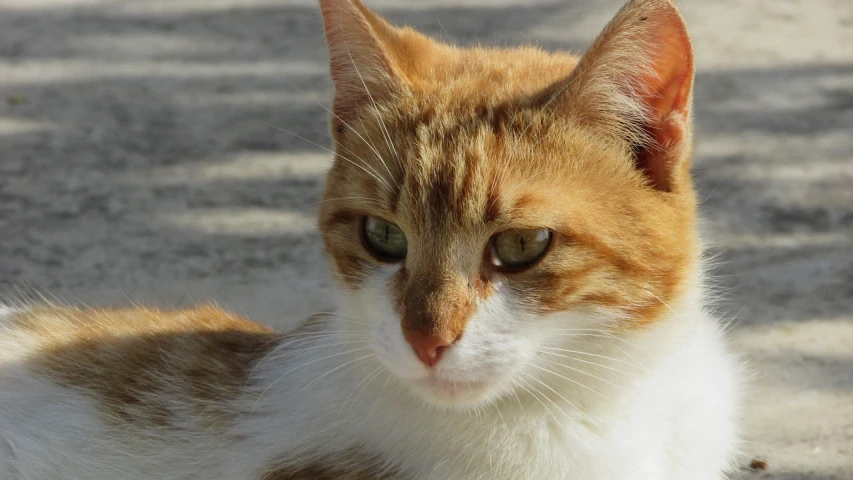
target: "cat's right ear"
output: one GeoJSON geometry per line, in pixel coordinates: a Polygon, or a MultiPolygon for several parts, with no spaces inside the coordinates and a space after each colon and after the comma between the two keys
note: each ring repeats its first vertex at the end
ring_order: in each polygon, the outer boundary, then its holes
{"type": "Polygon", "coordinates": [[[333,130],[343,134],[347,125],[357,118],[360,110],[368,108],[398,91],[402,85],[402,76],[395,64],[391,48],[399,39],[398,30],[356,0],[320,0],[327,42],[329,48],[331,76],[335,85],[333,130]]]}
{"type": "Polygon", "coordinates": [[[618,13],[583,56],[574,71],[562,85],[556,85],[551,97],[556,107],[568,113],[590,128],[620,140],[633,151],[635,164],[655,189],[673,192],[690,179],[688,174],[691,134],[690,112],[694,71],[692,48],[684,22],[674,5],[669,0],[630,0],[618,13]]]}

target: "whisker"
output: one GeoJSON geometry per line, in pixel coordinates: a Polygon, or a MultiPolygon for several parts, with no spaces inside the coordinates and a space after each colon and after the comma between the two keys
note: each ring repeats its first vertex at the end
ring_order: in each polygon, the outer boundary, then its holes
{"type": "Polygon", "coordinates": [[[349,319],[351,323],[354,323],[366,325],[372,325],[373,323],[366,319],[359,317],[345,314],[335,311],[328,311],[324,312],[318,312],[314,315],[326,315],[333,316],[341,318],[349,319]],[[354,321],[358,319],[358,322],[354,321]]]}
{"type": "MultiPolygon", "coordinates": [[[[392,375],[388,375],[380,391],[375,400],[370,412],[368,416],[372,415],[379,401],[382,397],[389,383],[392,379],[392,375]]],[[[387,366],[386,369],[387,371],[387,366]]]]}
{"type": "MultiPolygon", "coordinates": [[[[612,345],[613,348],[617,350],[628,358],[634,361],[636,365],[648,372],[650,370],[647,366],[625,351],[616,345],[612,345]]],[[[629,346],[634,347],[634,345],[629,342],[626,342],[629,346]]]]}
{"type": "MultiPolygon", "coordinates": [[[[636,348],[633,343],[626,339],[611,335],[607,335],[586,333],[575,334],[571,333],[553,333],[552,336],[586,337],[590,337],[605,338],[618,341],[629,347],[636,348]]],[[[616,345],[610,345],[610,348],[613,348],[617,350],[626,357],[634,362],[634,365],[639,367],[647,371],[649,371],[648,367],[623,349],[616,345]]]]}
{"type": "Polygon", "coordinates": [[[282,336],[281,340],[285,341],[290,340],[300,340],[308,338],[343,337],[360,338],[366,338],[370,336],[366,333],[361,333],[332,330],[333,331],[311,332],[305,332],[286,334],[282,336]]]}
{"type": "Polygon", "coordinates": [[[606,329],[598,328],[573,328],[569,329],[563,328],[559,328],[561,329],[557,329],[557,332],[592,332],[606,334],[611,334],[614,333],[606,329]]]}
{"type": "MultiPolygon", "coordinates": [[[[247,376],[246,380],[244,384],[244,389],[250,381],[254,376],[255,373],[265,361],[282,349],[285,348],[285,345],[278,345],[273,348],[256,363],[252,370],[251,374],[247,376]]],[[[287,338],[286,334],[284,335],[278,335],[273,339],[263,343],[261,347],[265,347],[270,343],[282,341],[283,339],[287,338]]],[[[310,317],[310,315],[302,319],[310,317]]]]}
{"type": "Polygon", "coordinates": [[[293,334],[299,338],[293,338],[290,336],[283,335],[270,342],[281,341],[282,343],[271,350],[255,365],[260,366],[266,360],[273,355],[276,354],[299,341],[332,337],[338,337],[346,339],[350,338],[357,339],[362,338],[360,339],[367,338],[366,334],[364,337],[354,334],[338,334],[329,332],[331,333],[316,334],[316,337],[309,337],[307,333],[303,336],[298,336],[299,334],[293,334]]]}
{"type": "Polygon", "coordinates": [[[342,427],[346,424],[349,416],[363,390],[371,383],[373,379],[381,373],[383,369],[387,369],[388,368],[381,364],[379,366],[363,378],[352,390],[341,404],[338,414],[339,417],[348,401],[360,386],[361,389],[352,401],[343,422],[342,427]]]}
{"type": "Polygon", "coordinates": [[[336,357],[353,353],[371,348],[366,346],[334,354],[317,359],[311,360],[289,370],[270,383],[259,395],[255,402],[255,407],[256,407],[261,398],[278,382],[290,374],[308,365],[321,361],[336,357]]]}
{"type": "MultiPolygon", "coordinates": [[[[580,351],[568,349],[553,347],[542,346],[539,350],[550,350],[568,353],[572,353],[605,359],[633,366],[642,367],[642,365],[633,364],[633,363],[622,360],[617,359],[613,357],[603,355],[580,351]]],[[[547,351],[542,353],[548,353],[547,351]]],[[[565,358],[571,358],[570,356],[565,358]]]]}
{"type": "MultiPolygon", "coordinates": [[[[540,370],[550,373],[575,384],[604,398],[612,402],[612,400],[600,392],[579,381],[575,380],[543,367],[531,363],[531,366],[540,370]]],[[[545,360],[547,363],[563,367],[594,378],[617,388],[623,391],[625,391],[624,387],[619,386],[613,383],[603,379],[593,374],[580,369],[574,368],[570,366],[556,362],[545,360]]]]}
{"type": "MultiPolygon", "coordinates": [[[[624,374],[636,378],[640,379],[644,377],[642,377],[613,367],[590,361],[578,358],[551,352],[544,351],[540,351],[540,353],[559,357],[579,362],[588,364],[605,369],[613,371],[617,373],[624,374]]],[[[556,362],[552,362],[556,364],[563,365],[556,362]]]]}
{"type": "Polygon", "coordinates": [[[506,429],[507,427],[508,429],[508,425],[501,412],[499,404],[495,403],[497,404],[494,404],[494,407],[500,418],[506,429]]]}
{"type": "MultiPolygon", "coordinates": [[[[353,66],[372,104],[377,117],[379,118],[380,129],[386,142],[390,148],[393,148],[390,141],[390,135],[385,127],[384,122],[380,113],[377,105],[359,70],[349,49],[346,41],[344,41],[345,48],[353,66]]],[[[374,148],[374,152],[380,160],[394,182],[396,187],[399,188],[399,187],[393,174],[382,157],[374,148]]],[[[394,153],[396,154],[396,150],[394,148],[394,153]]]]}
{"type": "Polygon", "coordinates": [[[287,350],[278,354],[274,358],[280,358],[286,355],[290,355],[318,349],[341,346],[342,345],[347,345],[360,343],[364,343],[364,339],[359,339],[357,340],[353,340],[342,342],[328,343],[316,345],[317,344],[310,343],[311,346],[300,348],[287,349],[287,350]]]}
{"type": "MultiPolygon", "coordinates": [[[[558,396],[567,403],[579,413],[582,415],[594,425],[600,429],[602,428],[590,417],[573,403],[564,396],[545,383],[540,380],[534,376],[527,374],[523,374],[536,381],[546,388],[551,391],[558,396]]],[[[545,399],[548,399],[547,395],[545,399]]],[[[531,366],[537,367],[533,365],[531,366]]]]}
{"type": "Polygon", "coordinates": [[[328,338],[355,338],[360,339],[369,338],[369,334],[335,331],[328,332],[314,333],[309,332],[287,335],[281,339],[289,344],[298,341],[302,341],[311,339],[328,338]]]}
{"type": "MultiPolygon", "coordinates": [[[[356,134],[359,139],[382,161],[382,159],[377,150],[370,142],[366,139],[349,123],[344,120],[325,105],[321,102],[317,100],[312,100],[320,107],[340,121],[344,125],[351,131],[356,134]]],[[[338,144],[337,147],[343,148],[353,154],[366,165],[367,163],[364,159],[355,154],[349,149],[342,146],[338,144]]],[[[294,88],[301,88],[294,83],[287,80],[282,80],[287,83],[294,88]]],[[[319,147],[335,155],[337,153],[332,151],[321,146],[317,145],[319,147]]],[[[290,132],[285,131],[285,132],[295,136],[298,138],[303,138],[290,132]]],[[[382,181],[386,186],[391,187],[387,183],[383,177],[382,181]]],[[[396,156],[397,155],[396,148],[394,152],[396,156]]],[[[377,171],[373,170],[377,175],[379,175],[377,171]]],[[[316,145],[312,142],[308,141],[310,143],[316,145]]],[[[362,121],[362,127],[364,126],[362,121]]],[[[399,155],[397,159],[399,161],[399,155]]],[[[279,128],[274,126],[273,126],[275,128],[279,128]]],[[[393,143],[391,145],[393,148],[393,143]]]]}
{"type": "Polygon", "coordinates": [[[510,390],[511,391],[518,403],[520,408],[524,414],[524,411],[525,413],[523,405],[520,399],[520,398],[514,388],[510,390]]]}
{"type": "Polygon", "coordinates": [[[669,304],[655,294],[649,290],[648,289],[644,289],[645,291],[658,301],[665,306],[673,313],[677,313],[669,304]]]}
{"type": "Polygon", "coordinates": [[[565,428],[562,424],[556,417],[553,412],[536,394],[537,393],[551,402],[557,410],[563,414],[567,418],[575,424],[575,420],[570,417],[564,410],[533,386],[523,379],[519,378],[520,383],[519,386],[523,389],[541,404],[546,410],[554,421],[555,424],[566,434],[565,428]],[[533,389],[536,393],[535,393],[529,389],[533,389]]]}
{"type": "Polygon", "coordinates": [[[366,197],[352,196],[347,197],[338,197],[330,198],[319,201],[300,205],[293,208],[296,209],[301,209],[315,206],[335,201],[354,200],[362,200],[368,203],[376,204],[377,205],[381,205],[381,203],[372,198],[366,197]]]}
{"type": "MultiPolygon", "coordinates": [[[[341,149],[361,160],[365,164],[367,163],[364,159],[351,149],[346,147],[339,143],[335,144],[335,148],[341,149]]],[[[352,132],[356,133],[357,135],[361,136],[358,131],[350,127],[352,132]]],[[[372,148],[372,144],[367,143],[367,141],[362,139],[368,146],[372,148]]],[[[373,169],[371,170],[379,174],[378,170],[373,169]]],[[[381,156],[379,161],[382,161],[381,156]]]]}
{"type": "MultiPolygon", "coordinates": [[[[268,123],[269,126],[283,132],[291,135],[326,151],[347,161],[358,168],[359,168],[379,182],[389,188],[392,187],[377,173],[373,173],[376,171],[369,170],[364,166],[357,163],[345,156],[305,138],[297,134],[272,124],[268,123]]],[[[363,162],[366,166],[367,164],[362,158],[357,158],[363,162]]]]}
{"type": "Polygon", "coordinates": [[[612,340],[618,341],[633,346],[631,342],[623,338],[611,335],[588,333],[555,333],[557,332],[549,334],[552,336],[557,336],[580,337],[587,337],[606,338],[612,340]]]}
{"type": "Polygon", "coordinates": [[[372,144],[367,141],[356,129],[352,127],[352,125],[347,122],[340,117],[327,107],[320,102],[315,100],[318,105],[329,113],[344,124],[349,130],[353,132],[370,148],[375,151],[373,148],[372,144]]]}
{"type": "Polygon", "coordinates": [[[344,367],[351,364],[370,357],[375,357],[375,354],[370,354],[361,356],[349,361],[342,364],[336,367],[317,377],[301,388],[297,391],[295,395],[297,395],[315,382],[344,367]]]}
{"type": "MultiPolygon", "coordinates": [[[[393,174],[388,170],[387,166],[375,147],[360,134],[357,129],[353,128],[352,125],[344,120],[327,107],[320,102],[315,100],[318,105],[341,122],[345,126],[351,131],[356,134],[361,141],[376,154],[380,161],[385,165],[388,172],[394,180],[393,174]]],[[[398,165],[402,165],[392,141],[389,146],[391,147],[396,158],[398,165]]],[[[335,146],[342,148],[355,155],[351,150],[339,144],[335,146]]],[[[395,184],[398,188],[399,186],[395,179],[395,184]]],[[[356,66],[356,71],[360,74],[356,66]]],[[[381,116],[379,116],[381,122],[382,121],[381,116]]],[[[373,101],[372,96],[370,101],[373,101]]],[[[363,163],[364,159],[358,158],[361,159],[363,163]]],[[[362,127],[364,127],[363,122],[362,123],[362,127]]],[[[370,94],[369,90],[367,94],[370,94]]],[[[350,57],[352,61],[351,54],[350,57]]],[[[384,123],[382,125],[384,128],[384,123]]],[[[353,64],[355,66],[354,61],[353,64]]],[[[374,106],[375,108],[375,101],[374,106]]]]}

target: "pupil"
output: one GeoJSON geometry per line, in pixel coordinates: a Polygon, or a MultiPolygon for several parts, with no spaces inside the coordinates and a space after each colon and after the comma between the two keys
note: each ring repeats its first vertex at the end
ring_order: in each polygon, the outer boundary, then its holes
{"type": "Polygon", "coordinates": [[[389,238],[389,226],[387,223],[385,226],[385,241],[387,245],[389,238]]]}
{"type": "Polygon", "coordinates": [[[522,253],[525,253],[525,238],[522,234],[522,236],[520,236],[520,244],[522,253]]]}

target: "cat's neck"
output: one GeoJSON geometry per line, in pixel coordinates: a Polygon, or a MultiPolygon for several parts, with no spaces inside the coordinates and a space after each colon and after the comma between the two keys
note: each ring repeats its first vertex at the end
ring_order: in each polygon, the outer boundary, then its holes
{"type": "MultiPolygon", "coordinates": [[[[542,444],[565,444],[567,438],[599,437],[632,414],[625,408],[641,394],[630,385],[650,379],[660,360],[689,338],[698,317],[704,315],[698,305],[685,302],[669,313],[668,318],[645,329],[618,336],[584,337],[584,349],[568,343],[564,352],[554,351],[556,361],[569,363],[559,355],[574,359],[576,367],[551,372],[531,371],[526,380],[494,402],[477,408],[456,409],[436,407],[423,400],[358,343],[347,344],[347,334],[332,321],[316,323],[309,333],[301,332],[303,340],[286,337],[256,369],[252,383],[242,400],[241,409],[249,413],[236,428],[241,436],[257,443],[256,450],[268,460],[289,450],[318,451],[357,447],[385,452],[409,445],[390,434],[394,432],[418,432],[419,436],[436,442],[424,456],[449,454],[480,438],[505,438],[528,435],[534,429],[546,433],[542,444]],[[292,436],[293,431],[301,432],[298,438],[292,436]]],[[[420,444],[431,445],[427,439],[420,444]]]]}

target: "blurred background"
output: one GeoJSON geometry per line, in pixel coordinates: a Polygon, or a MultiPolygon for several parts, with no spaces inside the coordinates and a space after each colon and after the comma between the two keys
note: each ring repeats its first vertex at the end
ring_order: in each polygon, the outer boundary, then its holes
{"type": "MultiPolygon", "coordinates": [[[[99,305],[125,305],[131,302],[182,305],[210,300],[283,329],[312,311],[328,308],[329,279],[314,221],[324,174],[329,165],[326,110],[332,98],[321,20],[315,0],[0,0],[0,288],[7,299],[50,298],[99,305]]],[[[723,317],[732,321],[733,346],[749,361],[752,377],[745,423],[749,440],[741,479],[805,480],[853,479],[853,1],[843,0],[679,0],[695,45],[697,66],[695,90],[696,151],[695,167],[717,282],[725,294],[718,304],[723,317]],[[766,471],[752,473],[746,466],[753,457],[768,461],[766,471]]],[[[583,50],[622,4],[621,0],[367,0],[368,4],[398,23],[408,23],[436,37],[455,42],[506,45],[531,42],[552,49],[583,50]]]]}

